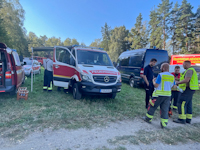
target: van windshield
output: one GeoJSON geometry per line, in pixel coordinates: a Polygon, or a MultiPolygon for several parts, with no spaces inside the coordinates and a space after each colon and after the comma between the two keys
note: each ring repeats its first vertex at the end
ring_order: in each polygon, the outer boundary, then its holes
{"type": "Polygon", "coordinates": [[[83,64],[96,65],[109,66],[113,66],[113,65],[107,53],[99,52],[95,51],[83,50],[77,50],[77,56],[78,64],[83,64]]]}

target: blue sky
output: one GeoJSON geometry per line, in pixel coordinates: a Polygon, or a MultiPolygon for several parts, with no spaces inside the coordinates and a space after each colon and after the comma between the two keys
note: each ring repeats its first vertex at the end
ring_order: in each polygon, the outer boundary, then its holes
{"type": "MultiPolygon", "coordinates": [[[[41,35],[46,35],[48,38],[53,36],[57,37],[61,37],[62,42],[67,38],[76,38],[79,42],[83,42],[89,46],[94,39],[101,38],[101,27],[104,26],[105,22],[112,28],[124,25],[130,30],[134,26],[137,16],[142,12],[143,20],[149,21],[149,17],[150,11],[160,3],[161,3],[161,0],[20,0],[21,5],[25,11],[25,20],[24,25],[27,31],[28,32],[33,31],[38,37],[41,35]]],[[[196,12],[199,4],[200,6],[200,1],[196,0],[188,0],[189,3],[194,7],[193,12],[196,12]]],[[[172,2],[174,3],[178,1],[180,5],[182,0],[177,0],[172,2]]]]}

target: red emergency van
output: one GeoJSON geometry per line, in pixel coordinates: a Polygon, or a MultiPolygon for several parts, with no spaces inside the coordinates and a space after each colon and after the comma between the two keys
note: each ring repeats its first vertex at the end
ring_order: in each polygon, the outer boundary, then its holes
{"type": "Polygon", "coordinates": [[[17,90],[25,80],[25,78],[24,69],[22,68],[18,54],[16,51],[9,48],[4,43],[0,43],[0,93],[5,92],[10,92],[10,94],[15,94],[17,90]]]}
{"type": "Polygon", "coordinates": [[[200,64],[200,54],[187,54],[183,55],[173,55],[171,56],[171,60],[170,65],[182,65],[185,60],[190,60],[191,61],[191,65],[200,64]]]}

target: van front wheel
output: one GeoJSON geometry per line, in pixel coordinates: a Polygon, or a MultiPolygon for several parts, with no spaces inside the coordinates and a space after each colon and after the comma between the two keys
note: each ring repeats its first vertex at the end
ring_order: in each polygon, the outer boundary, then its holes
{"type": "Polygon", "coordinates": [[[77,100],[81,99],[82,95],[80,91],[79,92],[78,84],[76,83],[74,83],[73,90],[73,98],[75,99],[79,99],[77,100]]]}
{"type": "Polygon", "coordinates": [[[109,95],[111,99],[115,99],[116,95],[116,93],[113,93],[109,95]]]}
{"type": "Polygon", "coordinates": [[[135,82],[133,77],[131,77],[129,81],[129,85],[132,87],[135,87],[135,82]]]}

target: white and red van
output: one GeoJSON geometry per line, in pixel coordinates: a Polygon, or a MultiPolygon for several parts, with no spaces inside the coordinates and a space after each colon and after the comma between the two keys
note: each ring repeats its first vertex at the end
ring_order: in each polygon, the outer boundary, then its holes
{"type": "Polygon", "coordinates": [[[25,77],[23,68],[22,68],[18,54],[16,51],[9,48],[4,43],[0,43],[0,93],[5,92],[10,92],[10,94],[15,94],[17,90],[25,80],[25,77]]]}
{"type": "Polygon", "coordinates": [[[100,94],[105,94],[112,98],[115,98],[117,92],[121,92],[121,75],[118,71],[113,65],[106,51],[98,48],[74,45],[75,46],[70,46],[66,47],[60,46],[49,47],[33,48],[33,51],[53,51],[53,80],[54,86],[68,88],[72,88],[73,94],[74,99],[80,99],[83,94],[91,94],[95,95],[100,94]]]}

